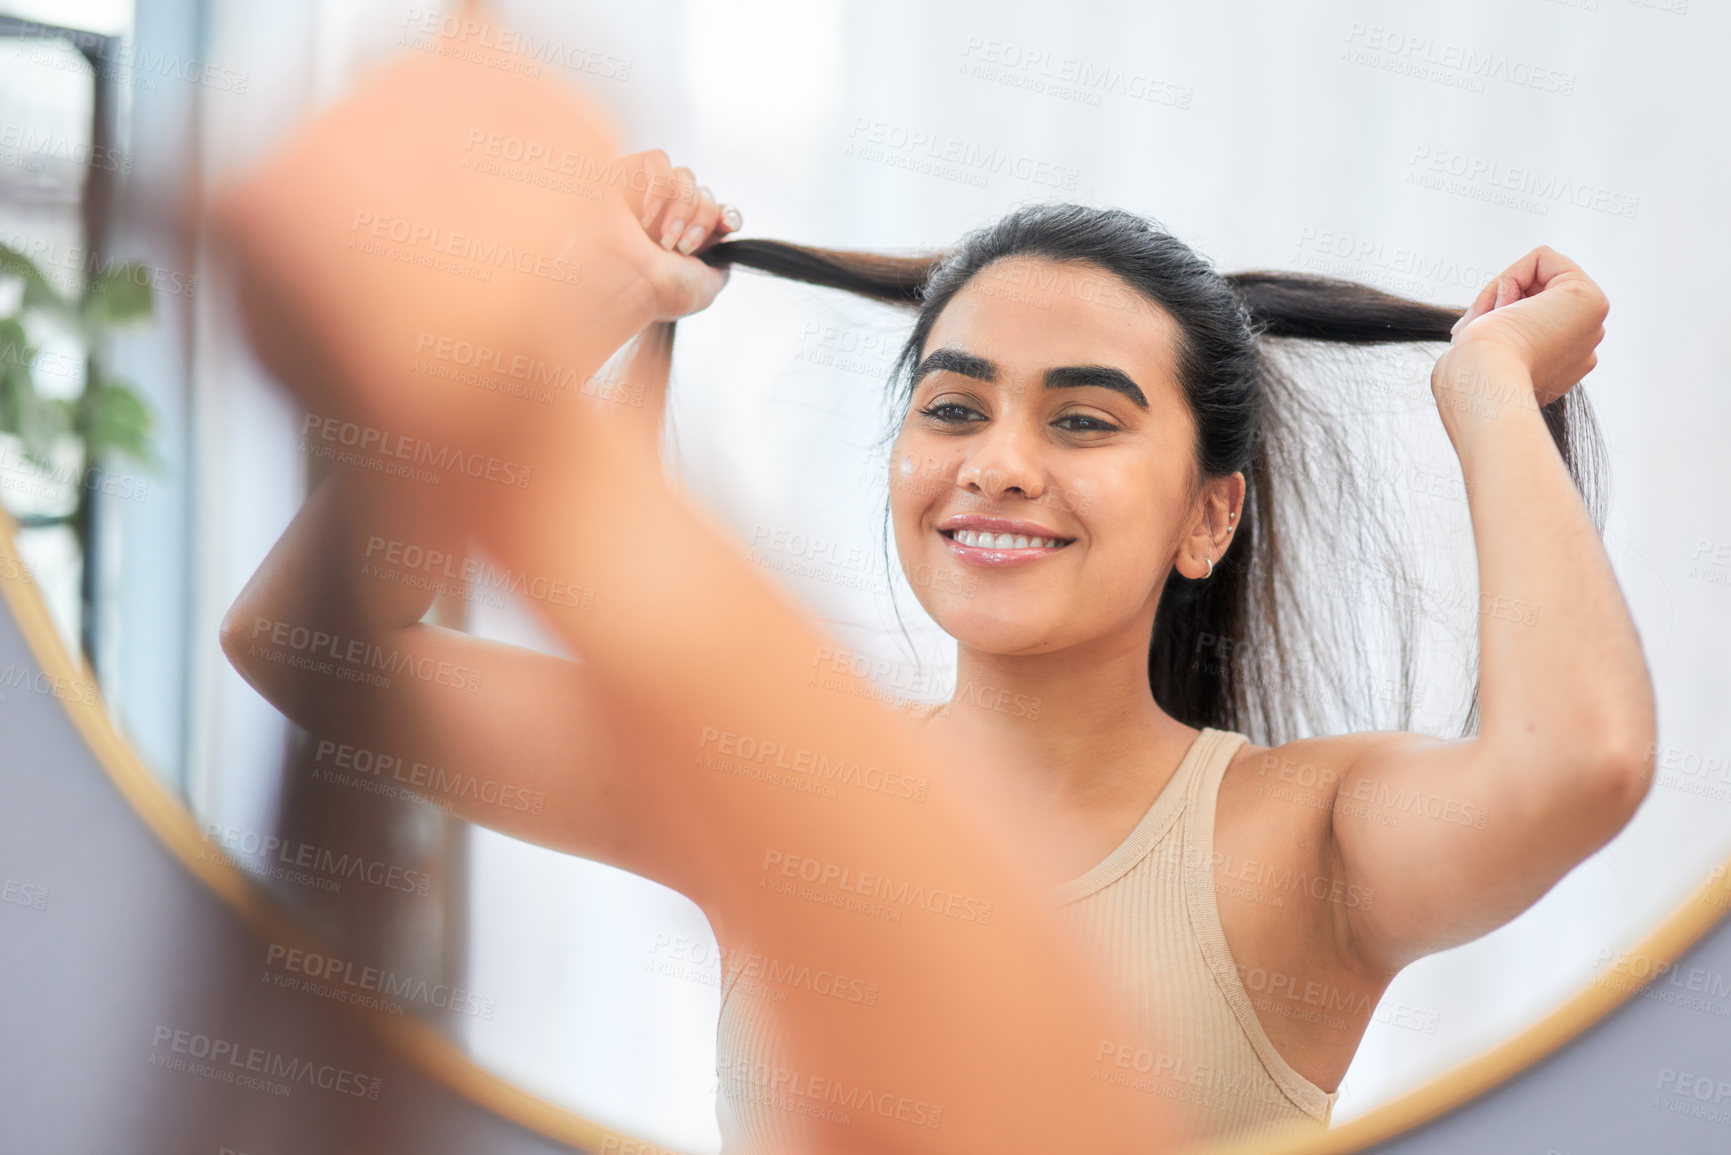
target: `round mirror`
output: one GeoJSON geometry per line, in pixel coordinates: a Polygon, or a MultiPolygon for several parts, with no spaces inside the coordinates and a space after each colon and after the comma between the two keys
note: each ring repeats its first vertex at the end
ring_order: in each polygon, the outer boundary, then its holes
{"type": "MultiPolygon", "coordinates": [[[[1604,548],[1640,637],[1659,706],[1651,788],[1630,824],[1512,922],[1405,967],[1377,1002],[1338,1089],[1333,1124],[1412,1113],[1415,1090],[1497,1051],[1567,1006],[1580,1018],[1660,963],[1639,946],[1731,850],[1731,738],[1720,710],[1731,618],[1731,521],[1711,498],[1731,488],[1719,442],[1731,418],[1720,362],[1700,323],[1723,312],[1726,290],[1703,273],[1731,237],[1707,199],[1724,158],[1671,141],[1724,139],[1702,11],[1660,2],[1393,9],[1098,4],[1006,13],[988,5],[717,2],[634,6],[519,1],[492,17],[525,67],[587,89],[614,111],[628,149],[661,147],[744,213],[747,234],[870,252],[934,252],[1031,201],[1118,207],[1155,220],[1225,272],[1265,269],[1324,274],[1458,310],[1520,255],[1544,243],[1578,261],[1612,301],[1598,366],[1584,382],[1605,448],[1604,548]]],[[[716,1025],[726,970],[705,917],[686,897],[638,876],[511,837],[514,819],[547,804],[480,762],[447,765],[294,727],[242,679],[223,652],[222,618],[304,503],[345,459],[317,416],[304,414],[261,372],[203,254],[118,210],[211,190],[393,53],[440,51],[444,14],[399,4],[318,4],[287,12],[220,3],[105,30],[97,61],[128,55],[128,84],[105,83],[78,34],[27,22],[0,41],[0,98],[21,127],[0,139],[0,372],[6,375],[0,495],[17,526],[15,542],[72,653],[90,661],[119,730],[219,848],[329,949],[284,951],[268,963],[316,997],[431,1022],[478,1065],[570,1111],[671,1149],[717,1151],[716,1025]],[[499,831],[464,822],[421,794],[440,785],[496,807],[499,831]],[[150,75],[144,47],[202,51],[200,79],[150,75]]],[[[894,376],[913,313],[739,270],[711,308],[679,324],[662,446],[669,471],[736,536],[739,556],[824,623],[838,668],[868,675],[885,701],[947,701],[957,690],[956,643],[920,606],[885,520],[901,409],[894,376]]],[[[1457,738],[1472,712],[1480,619],[1545,609],[1497,604],[1474,565],[1494,527],[1483,525],[1428,386],[1439,343],[1354,351],[1273,340],[1269,350],[1347,456],[1272,481],[1377,513],[1416,565],[1411,577],[1342,564],[1338,540],[1365,532],[1350,520],[1299,544],[1299,597],[1352,638],[1314,670],[1316,732],[1392,727],[1457,738]],[[1392,615],[1418,622],[1416,650],[1382,628],[1392,615]]],[[[503,644],[565,656],[536,618],[536,600],[555,596],[475,553],[431,563],[415,539],[379,537],[358,560],[428,598],[427,620],[503,644]]],[[[568,179],[524,165],[507,135],[476,155],[510,179],[568,179]]],[[[596,377],[581,386],[629,409],[645,396],[596,377]]],[[[1278,1012],[1326,1025],[1332,1010],[1302,1000],[1278,1012]]],[[[1244,864],[1276,899],[1298,885],[1244,864]]],[[[463,373],[460,358],[429,349],[431,372],[463,373]]],[[[1710,1014],[1731,1013],[1731,993],[1704,991],[1710,1014]]]]}

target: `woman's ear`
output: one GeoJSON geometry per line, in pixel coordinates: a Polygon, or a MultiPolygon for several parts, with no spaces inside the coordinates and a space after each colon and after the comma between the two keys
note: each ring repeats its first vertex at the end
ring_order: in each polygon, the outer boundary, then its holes
{"type": "Polygon", "coordinates": [[[1228,477],[1208,480],[1205,484],[1194,521],[1180,548],[1175,566],[1181,574],[1192,579],[1209,577],[1230,548],[1241,520],[1246,486],[1242,472],[1236,472],[1228,477]]]}

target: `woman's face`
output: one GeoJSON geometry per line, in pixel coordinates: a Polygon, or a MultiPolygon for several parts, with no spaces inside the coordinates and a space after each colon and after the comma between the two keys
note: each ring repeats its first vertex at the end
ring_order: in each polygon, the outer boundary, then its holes
{"type": "Polygon", "coordinates": [[[909,407],[890,458],[891,507],[899,556],[918,599],[939,625],[965,645],[992,653],[1031,654],[1059,650],[1135,626],[1146,640],[1161,587],[1180,545],[1197,524],[1195,427],[1175,372],[1178,329],[1169,314],[1096,265],[1017,257],[991,265],[966,283],[939,316],[923,348],[909,407]]]}

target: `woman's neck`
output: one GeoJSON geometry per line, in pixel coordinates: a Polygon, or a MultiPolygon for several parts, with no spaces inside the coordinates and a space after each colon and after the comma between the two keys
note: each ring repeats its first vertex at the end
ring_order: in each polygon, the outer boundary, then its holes
{"type": "Polygon", "coordinates": [[[1171,718],[1153,700],[1148,677],[1146,632],[1127,630],[1120,635],[1045,654],[1005,656],[958,646],[957,689],[944,715],[958,736],[979,740],[1004,753],[1007,772],[1044,804],[1083,810],[1145,804],[1166,780],[1197,732],[1171,718]]]}

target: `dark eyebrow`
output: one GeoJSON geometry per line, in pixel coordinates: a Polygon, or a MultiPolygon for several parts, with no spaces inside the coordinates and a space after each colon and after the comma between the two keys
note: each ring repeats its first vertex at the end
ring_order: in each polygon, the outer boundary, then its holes
{"type": "Polygon", "coordinates": [[[1149,407],[1142,391],[1128,375],[1118,369],[1104,366],[1065,366],[1049,369],[1044,376],[1046,389],[1092,387],[1105,388],[1122,394],[1145,411],[1149,407]]]}
{"type": "Polygon", "coordinates": [[[950,372],[989,383],[995,380],[996,366],[986,359],[951,348],[940,348],[925,357],[914,370],[909,388],[916,387],[924,377],[935,372],[950,372]]]}
{"type": "MultiPolygon", "coordinates": [[[[1063,366],[1050,369],[1044,374],[1044,387],[1048,389],[1095,387],[1108,389],[1120,393],[1144,410],[1149,408],[1144,393],[1127,374],[1118,369],[1105,366],[1063,366]]],[[[910,387],[916,387],[927,376],[936,372],[949,372],[990,383],[995,380],[997,366],[987,359],[952,348],[941,348],[927,355],[914,370],[910,387]]]]}

